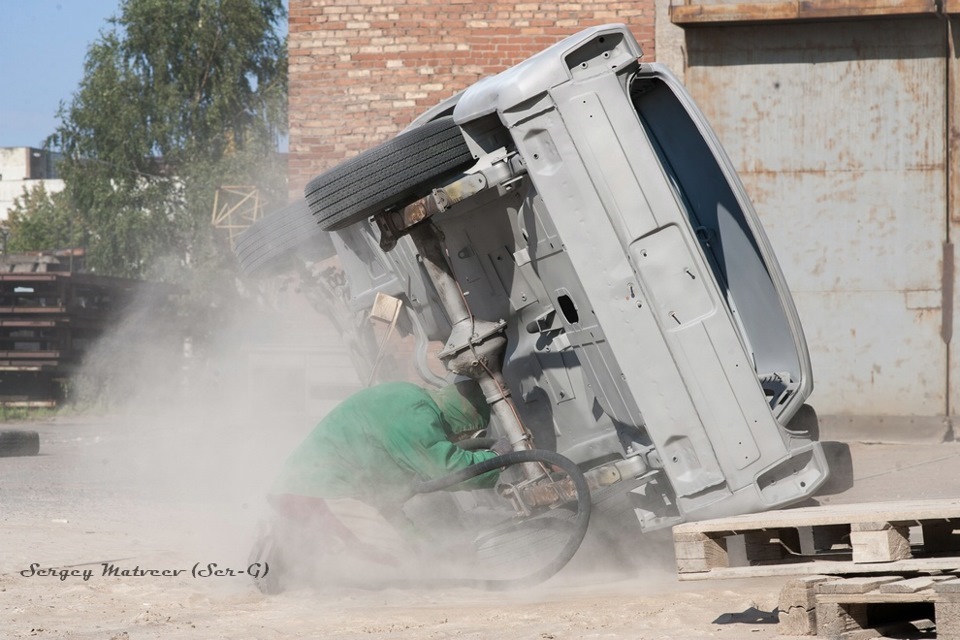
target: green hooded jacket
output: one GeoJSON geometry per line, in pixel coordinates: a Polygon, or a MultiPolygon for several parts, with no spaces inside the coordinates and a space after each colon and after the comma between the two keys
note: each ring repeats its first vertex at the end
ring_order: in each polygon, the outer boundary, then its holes
{"type": "MultiPolygon", "coordinates": [[[[271,491],[272,495],[287,494],[331,498],[355,498],[377,507],[395,509],[412,496],[414,481],[438,478],[496,456],[492,451],[467,451],[450,442],[447,437],[485,428],[489,419],[489,409],[478,386],[474,382],[453,385],[431,392],[411,383],[397,382],[383,384],[363,390],[349,397],[329,413],[289,457],[271,491]]],[[[493,487],[500,473],[496,470],[454,486],[452,490],[493,487]]]]}

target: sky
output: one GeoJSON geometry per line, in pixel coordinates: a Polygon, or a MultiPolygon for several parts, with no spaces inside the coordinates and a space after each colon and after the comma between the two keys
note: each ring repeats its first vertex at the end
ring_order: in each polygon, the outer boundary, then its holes
{"type": "Polygon", "coordinates": [[[107,26],[107,19],[115,14],[120,0],[0,0],[0,147],[25,146],[40,147],[46,137],[52,133],[58,121],[56,115],[60,103],[69,101],[81,80],[87,48],[107,26]]]}
{"type": "Polygon", "coordinates": [[[118,12],[120,0],[0,0],[0,147],[32,146],[41,147],[46,137],[52,134],[58,122],[56,115],[61,102],[68,103],[81,81],[87,49],[108,26],[107,20],[118,12]]]}

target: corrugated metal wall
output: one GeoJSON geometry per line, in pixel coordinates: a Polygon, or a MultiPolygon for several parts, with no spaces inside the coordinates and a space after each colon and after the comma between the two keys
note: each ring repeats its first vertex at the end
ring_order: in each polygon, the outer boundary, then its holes
{"type": "MultiPolygon", "coordinates": [[[[684,82],[713,125],[743,179],[781,261],[799,309],[812,356],[816,389],[811,401],[823,418],[825,434],[885,440],[945,437],[951,435],[945,416],[953,412],[960,373],[949,352],[952,318],[952,248],[949,244],[951,171],[946,131],[955,91],[947,77],[956,70],[947,41],[947,20],[940,15],[688,27],[677,40],[684,82]]],[[[670,59],[658,37],[658,52],[670,59]]]]}

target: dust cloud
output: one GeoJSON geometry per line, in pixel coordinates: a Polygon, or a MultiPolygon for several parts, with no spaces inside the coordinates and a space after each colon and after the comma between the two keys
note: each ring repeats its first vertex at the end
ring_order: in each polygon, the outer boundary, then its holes
{"type": "MultiPolygon", "coordinates": [[[[263,525],[272,519],[264,497],[286,458],[327,411],[351,391],[362,387],[336,332],[308,300],[294,275],[241,284],[247,294],[199,340],[194,328],[182,326],[173,309],[162,296],[150,295],[136,301],[113,331],[93,346],[77,380],[76,403],[103,415],[102,433],[74,471],[82,479],[108,488],[127,521],[123,525],[130,534],[172,554],[242,567],[263,525]]],[[[428,536],[421,557],[410,557],[404,575],[397,575],[397,584],[420,588],[454,586],[456,576],[498,580],[527,574],[550,560],[566,539],[555,535],[549,542],[527,541],[527,550],[506,544],[483,562],[480,573],[466,561],[476,533],[444,526],[458,517],[450,495],[439,494],[412,499],[406,510],[428,536]]],[[[605,584],[644,573],[647,583],[656,575],[669,575],[669,542],[656,536],[639,537],[634,523],[605,522],[596,514],[584,544],[554,584],[605,584]]],[[[293,586],[326,587],[327,566],[310,561],[312,539],[289,539],[286,555],[296,559],[301,572],[293,586]]],[[[351,586],[383,587],[374,574],[355,567],[351,586]]]]}
{"type": "Polygon", "coordinates": [[[77,481],[106,488],[126,517],[129,535],[150,539],[155,547],[192,557],[217,558],[220,563],[244,566],[259,522],[268,515],[264,496],[285,458],[331,406],[350,388],[350,374],[334,331],[286,279],[244,284],[247,293],[226,313],[218,313],[216,322],[201,328],[185,325],[168,295],[154,290],[137,297],[111,332],[92,345],[72,388],[73,406],[66,410],[96,417],[98,434],[72,471],[77,481]],[[348,380],[330,391],[322,384],[328,379],[348,380]]]}
{"type": "MultiPolygon", "coordinates": [[[[500,566],[518,571],[524,553],[508,544],[479,569],[439,562],[441,555],[469,561],[472,537],[450,537],[437,523],[456,520],[445,492],[410,501],[410,514],[441,543],[408,558],[402,582],[354,580],[352,584],[327,581],[328,566],[309,562],[310,540],[293,540],[289,552],[307,575],[278,596],[265,596],[255,591],[249,576],[193,577],[190,567],[246,568],[259,524],[269,512],[264,497],[284,460],[326,411],[359,384],[338,335],[308,302],[294,277],[248,286],[245,302],[221,317],[202,340],[180,327],[173,305],[140,299],[111,333],[93,347],[77,382],[75,407],[44,426],[41,456],[5,459],[0,468],[0,610],[0,636],[75,638],[346,638],[501,637],[507,628],[512,638],[581,637],[603,631],[639,638],[638,629],[656,629],[655,637],[704,637],[716,615],[699,593],[675,594],[676,578],[660,570],[672,556],[665,546],[652,548],[630,529],[593,527],[571,564],[544,584],[503,593],[463,588],[446,577],[506,577],[500,566]],[[31,567],[92,574],[92,579],[30,576],[31,567]],[[137,570],[181,572],[172,578],[138,574],[137,570]],[[679,616],[688,624],[669,636],[679,616]],[[128,573],[105,575],[106,566],[128,573]]],[[[745,610],[755,593],[725,595],[720,611],[745,610]]]]}

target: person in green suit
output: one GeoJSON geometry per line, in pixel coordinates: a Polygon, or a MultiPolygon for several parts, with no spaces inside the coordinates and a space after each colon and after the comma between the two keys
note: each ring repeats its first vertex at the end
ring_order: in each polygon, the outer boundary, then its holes
{"type": "MultiPolygon", "coordinates": [[[[326,556],[359,559],[385,567],[398,567],[410,548],[409,524],[402,513],[403,504],[414,495],[414,482],[439,478],[510,451],[509,442],[501,438],[491,450],[467,451],[454,443],[486,428],[491,413],[478,383],[467,381],[430,391],[413,384],[402,382],[387,383],[359,391],[342,402],[325,417],[287,459],[267,498],[287,531],[293,529],[324,548],[326,556]]],[[[500,470],[493,470],[454,486],[450,490],[480,489],[495,486],[500,470]]]]}

